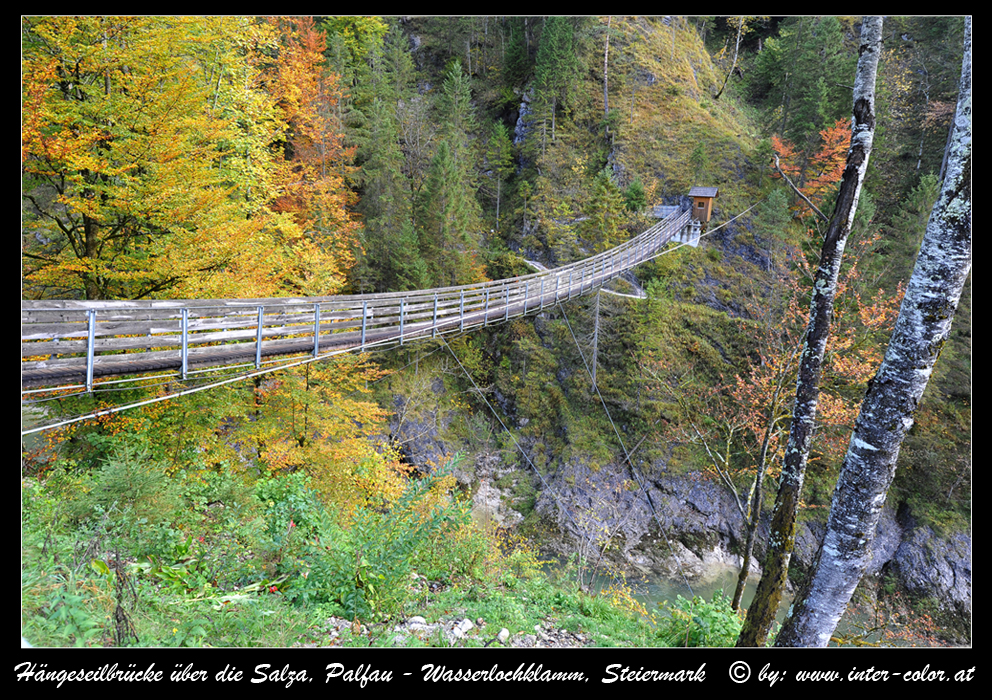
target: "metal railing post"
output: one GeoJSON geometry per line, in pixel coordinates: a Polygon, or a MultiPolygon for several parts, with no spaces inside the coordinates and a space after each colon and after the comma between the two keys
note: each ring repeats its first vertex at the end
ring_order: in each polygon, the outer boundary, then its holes
{"type": "Polygon", "coordinates": [[[438,296],[435,291],[434,298],[433,318],[432,325],[432,337],[436,337],[437,333],[437,325],[438,303],[438,296]]]}
{"type": "Polygon", "coordinates": [[[319,302],[314,305],[314,337],[313,356],[317,357],[319,353],[320,311],[320,304],[319,302]]]}
{"type": "Polygon", "coordinates": [[[184,382],[187,378],[188,362],[188,308],[182,308],[181,327],[181,377],[184,382]]]}
{"type": "Polygon", "coordinates": [[[257,306],[257,322],[256,347],[255,368],[259,370],[261,362],[261,356],[263,333],[263,325],[264,321],[263,314],[264,306],[257,306]]]}
{"type": "Polygon", "coordinates": [[[459,314],[460,316],[459,331],[462,332],[464,331],[464,301],[465,293],[463,289],[460,294],[460,305],[459,314]]]}
{"type": "Polygon", "coordinates": [[[400,304],[400,344],[402,345],[404,342],[404,326],[405,304],[405,299],[401,299],[400,304]]]}
{"type": "Polygon", "coordinates": [[[363,299],[362,323],[361,330],[361,348],[363,352],[365,348],[366,338],[367,314],[367,309],[368,301],[363,299]]]}
{"type": "Polygon", "coordinates": [[[86,392],[92,392],[93,386],[94,363],[95,355],[95,331],[96,309],[89,309],[87,312],[87,351],[86,374],[86,392]]]}

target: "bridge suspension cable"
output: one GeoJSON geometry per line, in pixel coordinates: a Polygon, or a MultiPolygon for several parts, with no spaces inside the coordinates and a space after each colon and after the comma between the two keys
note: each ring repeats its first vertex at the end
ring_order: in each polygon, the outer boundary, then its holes
{"type": "Polygon", "coordinates": [[[638,236],[603,253],[566,266],[519,277],[473,285],[407,292],[296,299],[129,301],[88,302],[76,301],[22,301],[22,398],[24,405],[39,404],[49,399],[23,400],[26,395],[45,394],[55,399],[74,389],[83,394],[110,391],[115,383],[188,382],[213,372],[250,367],[249,371],[133,403],[106,408],[69,419],[22,430],[22,436],[214,388],[351,352],[377,351],[446,334],[460,334],[484,326],[498,324],[598,290],[627,271],[676,248],[664,248],[688,224],[690,212],[676,212],[638,236]],[[110,377],[138,375],[138,378],[114,380],[110,377]]]}
{"type": "Polygon", "coordinates": [[[479,284],[405,292],[308,298],[134,301],[22,301],[21,364],[22,391],[42,387],[83,386],[90,392],[99,381],[114,376],[146,374],[166,370],[177,372],[183,381],[203,367],[248,364],[259,370],[271,358],[307,354],[316,357],[335,350],[360,351],[385,344],[399,344],[461,332],[538,311],[561,300],[590,293],[651,257],[686,226],[690,212],[676,213],[632,239],[605,252],[554,270],[479,284]]]}
{"type": "Polygon", "coordinates": [[[684,584],[690,593],[690,597],[694,597],[688,579],[682,566],[681,560],[676,556],[669,537],[659,518],[652,498],[646,486],[641,478],[631,457],[632,452],[628,451],[617,427],[611,415],[597,383],[573,330],[565,310],[561,306],[561,312],[587,372],[604,411],[613,429],[624,456],[625,460],[636,483],[646,499],[655,521],[666,540],[669,550],[675,559],[684,584]]]}

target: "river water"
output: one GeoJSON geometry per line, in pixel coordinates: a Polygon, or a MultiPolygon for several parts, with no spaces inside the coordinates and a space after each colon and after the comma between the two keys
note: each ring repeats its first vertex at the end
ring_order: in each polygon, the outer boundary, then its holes
{"type": "MultiPolygon", "coordinates": [[[[737,585],[738,570],[733,567],[719,567],[710,570],[705,580],[691,582],[658,578],[627,579],[626,583],[633,595],[648,611],[652,611],[666,602],[671,603],[679,596],[691,600],[694,595],[710,602],[718,592],[722,592],[729,601],[732,597],[737,585]]],[[[867,627],[872,627],[871,620],[847,613],[842,619],[835,633],[839,635],[854,635],[867,627]]],[[[747,582],[742,601],[742,606],[746,611],[753,599],[758,581],[756,577],[747,582]]],[[[595,577],[590,587],[594,590],[601,590],[618,581],[611,577],[599,575],[595,577]]],[[[793,599],[792,593],[786,593],[777,616],[778,623],[782,623],[793,599]]],[[[878,642],[883,632],[879,631],[865,638],[866,642],[878,642]]]]}

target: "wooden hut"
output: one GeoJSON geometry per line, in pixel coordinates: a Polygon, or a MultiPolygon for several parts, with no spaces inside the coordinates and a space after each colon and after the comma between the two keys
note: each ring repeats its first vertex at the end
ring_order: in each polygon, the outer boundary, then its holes
{"type": "Polygon", "coordinates": [[[694,187],[689,191],[689,195],[692,199],[692,204],[693,218],[703,223],[708,223],[712,214],[713,201],[716,197],[718,193],[718,188],[714,187],[694,187]]]}

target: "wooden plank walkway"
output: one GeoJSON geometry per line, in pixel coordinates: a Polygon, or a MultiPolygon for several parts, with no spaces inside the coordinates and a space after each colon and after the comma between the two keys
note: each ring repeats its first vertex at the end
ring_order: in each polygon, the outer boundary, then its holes
{"type": "Polygon", "coordinates": [[[531,313],[593,291],[653,256],[688,225],[690,213],[678,211],[631,240],[601,254],[570,265],[525,276],[480,284],[396,293],[300,298],[81,302],[77,301],[22,301],[21,374],[22,389],[84,384],[89,391],[98,379],[163,371],[177,371],[184,380],[192,370],[236,364],[260,365],[273,357],[370,349],[428,339],[443,333],[462,332],[531,313]]]}

